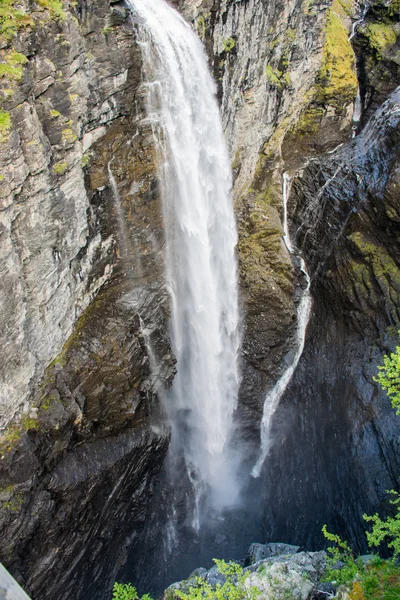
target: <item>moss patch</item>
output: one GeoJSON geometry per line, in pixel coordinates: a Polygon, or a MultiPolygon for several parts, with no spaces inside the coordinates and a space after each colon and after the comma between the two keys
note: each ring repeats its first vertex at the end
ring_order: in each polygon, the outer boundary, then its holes
{"type": "Polygon", "coordinates": [[[370,46],[376,53],[378,59],[380,60],[385,56],[385,51],[396,43],[397,35],[393,24],[381,22],[369,23],[363,32],[367,38],[370,46]]]}
{"type": "Polygon", "coordinates": [[[400,271],[397,265],[383,246],[379,246],[368,240],[359,232],[356,232],[349,236],[349,237],[363,256],[365,260],[370,266],[376,279],[379,283],[382,289],[390,295],[391,291],[396,290],[400,291],[400,271]]]}
{"type": "Polygon", "coordinates": [[[290,77],[289,73],[281,71],[277,68],[274,69],[271,65],[267,65],[265,71],[265,75],[268,82],[275,86],[279,89],[287,85],[290,85],[290,77]]]}
{"type": "Polygon", "coordinates": [[[37,4],[41,7],[49,11],[51,16],[59,20],[63,20],[66,18],[66,14],[62,7],[61,0],[36,0],[37,4]]]}
{"type": "Polygon", "coordinates": [[[33,19],[19,7],[16,0],[1,0],[0,9],[0,34],[7,39],[10,39],[17,34],[20,29],[27,27],[33,27],[33,19]]]}
{"type": "Polygon", "coordinates": [[[67,171],[68,167],[68,166],[67,162],[63,161],[59,161],[53,165],[53,171],[54,173],[59,175],[63,174],[67,171]]]}
{"type": "Polygon", "coordinates": [[[334,0],[331,8],[328,12],[326,27],[326,37],[323,52],[322,65],[318,77],[315,92],[315,100],[324,105],[330,105],[341,111],[354,100],[358,89],[358,83],[355,71],[355,58],[353,50],[348,38],[348,31],[340,16],[342,7],[339,0],[334,0]]]}
{"type": "Polygon", "coordinates": [[[10,113],[1,109],[0,110],[0,143],[8,140],[10,129],[11,131],[12,124],[11,117],[10,113]]]}
{"type": "Polygon", "coordinates": [[[0,436],[0,455],[4,455],[4,454],[9,452],[14,446],[16,442],[20,439],[21,435],[21,429],[16,423],[10,423],[6,429],[0,436]]]}
{"type": "Polygon", "coordinates": [[[0,488],[0,507],[1,511],[5,511],[14,513],[17,512],[21,509],[23,502],[23,494],[21,491],[17,491],[15,485],[11,485],[4,488],[0,488]]]}
{"type": "Polygon", "coordinates": [[[72,144],[77,140],[77,136],[71,128],[65,128],[62,132],[62,141],[66,143],[67,144],[72,144]]]}

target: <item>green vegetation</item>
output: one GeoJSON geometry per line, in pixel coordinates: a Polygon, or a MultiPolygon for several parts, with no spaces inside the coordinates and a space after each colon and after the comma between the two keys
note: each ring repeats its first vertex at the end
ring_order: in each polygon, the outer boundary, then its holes
{"type": "Polygon", "coordinates": [[[50,112],[51,117],[54,118],[58,118],[62,116],[60,112],[54,109],[51,109],[50,112]]]}
{"type": "Polygon", "coordinates": [[[16,68],[4,63],[0,63],[0,78],[6,78],[10,80],[20,81],[21,80],[23,75],[23,71],[21,67],[16,68]]]}
{"type": "Polygon", "coordinates": [[[383,365],[378,366],[378,373],[376,377],[374,377],[374,381],[380,384],[382,388],[386,391],[391,401],[393,407],[399,416],[400,414],[400,346],[397,346],[395,351],[383,357],[383,365]]]}
{"type": "Polygon", "coordinates": [[[364,514],[364,519],[368,522],[373,523],[372,532],[366,532],[368,543],[370,547],[378,547],[381,543],[385,541],[387,545],[393,552],[393,556],[396,557],[400,554],[400,494],[393,490],[387,493],[393,494],[393,499],[389,502],[396,507],[396,514],[392,517],[388,517],[383,521],[377,514],[370,516],[364,514]]]}
{"type": "Polygon", "coordinates": [[[9,133],[11,129],[12,125],[11,117],[9,112],[0,109],[0,143],[8,140],[9,133]]]}
{"type": "Polygon", "coordinates": [[[39,423],[38,419],[26,416],[23,416],[21,420],[21,424],[22,426],[25,431],[30,431],[39,429],[39,423]]]}
{"type": "Polygon", "coordinates": [[[290,85],[290,75],[286,71],[286,73],[276,68],[271,67],[271,65],[267,65],[265,71],[265,75],[268,82],[280,89],[286,85],[290,85]]]}
{"type": "Polygon", "coordinates": [[[113,31],[113,27],[111,26],[107,26],[103,28],[102,33],[103,35],[107,35],[113,31]]]}
{"type": "Polygon", "coordinates": [[[317,84],[315,98],[319,103],[332,106],[339,110],[342,110],[353,101],[357,93],[358,86],[357,77],[355,71],[355,58],[354,53],[348,38],[348,32],[340,16],[342,14],[342,7],[339,0],[334,0],[332,6],[327,15],[326,34],[322,64],[319,74],[317,84]]]}
{"type": "Polygon", "coordinates": [[[5,63],[0,63],[0,78],[7,78],[11,80],[20,81],[23,75],[23,70],[22,66],[29,61],[26,56],[18,52],[13,49],[4,56],[5,63]]]}
{"type": "Polygon", "coordinates": [[[377,280],[383,289],[387,289],[389,295],[394,293],[388,288],[393,287],[394,291],[400,288],[400,272],[396,262],[392,259],[387,250],[383,247],[374,243],[360,233],[356,232],[348,237],[354,243],[366,262],[372,269],[374,276],[377,280]]]}
{"type": "Polygon", "coordinates": [[[36,0],[37,4],[51,13],[51,16],[59,20],[63,20],[66,18],[66,14],[62,7],[62,4],[60,0],[36,0]]]}
{"type": "Polygon", "coordinates": [[[225,576],[225,583],[222,584],[218,583],[214,586],[204,579],[200,577],[195,577],[195,583],[189,586],[187,590],[176,590],[175,595],[181,600],[240,600],[244,599],[251,600],[255,600],[260,594],[259,590],[253,587],[248,588],[243,584],[248,576],[240,565],[232,562],[228,563],[222,560],[213,559],[220,573],[225,576]]]}
{"type": "Polygon", "coordinates": [[[33,27],[33,21],[31,17],[19,8],[14,7],[17,3],[16,0],[2,0],[0,4],[0,35],[4,36],[6,39],[10,39],[17,34],[19,30],[25,27],[33,27]]]}
{"type": "Polygon", "coordinates": [[[206,23],[205,19],[203,15],[200,15],[197,19],[195,23],[197,35],[198,35],[200,39],[204,39],[206,35],[206,23]]]}
{"type": "Polygon", "coordinates": [[[75,142],[77,138],[76,134],[74,132],[71,128],[65,128],[62,132],[62,141],[68,144],[71,144],[75,142]]]}
{"type": "Polygon", "coordinates": [[[18,440],[20,439],[21,432],[19,427],[15,423],[11,423],[7,428],[0,436],[0,456],[10,451],[18,440]]]}
{"type": "Polygon", "coordinates": [[[223,38],[222,42],[224,49],[224,50],[226,53],[230,53],[235,47],[236,45],[236,41],[231,37],[228,38],[224,39],[223,38]]]}
{"type": "MultiPolygon", "coordinates": [[[[1,0],[0,5],[0,35],[9,40],[17,35],[18,31],[27,27],[34,28],[34,21],[32,17],[23,10],[21,8],[21,4],[16,0],[1,0]]],[[[36,0],[36,4],[42,8],[49,11],[52,18],[59,20],[63,20],[66,18],[66,14],[62,7],[62,4],[60,0],[36,0]]]]}
{"type": "MultiPolygon", "coordinates": [[[[348,544],[337,535],[330,533],[324,524],[322,531],[326,539],[336,545],[328,548],[328,569],[325,579],[344,584],[349,588],[349,600],[400,600],[400,565],[398,561],[400,554],[400,493],[392,490],[387,492],[393,496],[390,502],[395,508],[394,514],[383,519],[376,513],[372,515],[362,515],[365,521],[372,524],[372,530],[366,532],[367,541],[370,548],[377,548],[384,542],[393,554],[392,560],[382,560],[377,556],[369,563],[363,562],[360,558],[356,559],[348,544]],[[343,563],[343,567],[337,568],[338,560],[343,563]]],[[[384,357],[384,364],[378,367],[379,371],[378,375],[374,378],[388,394],[391,400],[393,408],[400,414],[400,346],[396,346],[396,351],[384,357]]]]}
{"type": "Polygon", "coordinates": [[[10,65],[14,67],[25,64],[28,62],[28,58],[23,54],[18,52],[13,49],[5,55],[5,61],[10,65]]]}
{"type": "MultiPolygon", "coordinates": [[[[113,593],[112,600],[139,600],[139,597],[135,588],[130,584],[120,584],[116,582],[113,587],[113,593]]],[[[152,600],[148,594],[144,594],[140,600],[152,600]]]]}
{"type": "Polygon", "coordinates": [[[335,545],[327,547],[328,557],[328,569],[325,578],[329,581],[334,580],[341,584],[345,584],[354,579],[359,572],[362,565],[358,564],[354,558],[353,553],[348,544],[344,541],[337,534],[329,533],[325,524],[322,529],[324,538],[335,545]],[[337,568],[336,566],[339,561],[345,564],[342,568],[337,568]]]}
{"type": "Polygon", "coordinates": [[[363,32],[367,38],[371,47],[375,50],[377,58],[380,60],[384,57],[385,51],[396,43],[397,35],[393,23],[377,22],[375,23],[369,23],[363,32]]]}
{"type": "Polygon", "coordinates": [[[92,158],[92,154],[90,150],[87,151],[87,152],[82,155],[81,162],[81,167],[84,168],[90,163],[92,158]]]}
{"type": "Polygon", "coordinates": [[[63,174],[68,169],[68,165],[67,162],[63,161],[62,161],[55,163],[53,166],[53,172],[56,174],[63,174]]]}
{"type": "Polygon", "coordinates": [[[15,485],[11,485],[5,488],[0,488],[0,510],[9,512],[14,513],[19,511],[23,503],[23,496],[22,492],[15,490],[16,486],[15,485]]]}
{"type": "MultiPolygon", "coordinates": [[[[349,592],[348,596],[350,600],[400,600],[400,567],[392,560],[383,560],[375,556],[370,563],[364,563],[360,558],[356,559],[348,545],[339,536],[329,533],[324,525],[323,532],[325,537],[328,541],[333,542],[335,546],[328,548],[328,569],[325,576],[325,580],[334,581],[338,584],[343,584],[347,586],[349,592]],[[339,560],[344,566],[337,567],[339,560]]],[[[377,545],[371,542],[368,538],[370,545],[377,545]]]]}
{"type": "MultiPolygon", "coordinates": [[[[181,589],[173,589],[170,594],[171,598],[177,598],[181,600],[256,600],[261,593],[256,587],[245,587],[245,581],[248,575],[240,565],[232,562],[227,563],[223,560],[213,559],[219,571],[225,578],[225,584],[218,583],[214,586],[201,577],[197,576],[190,579],[183,583],[181,589]]],[[[115,583],[113,589],[113,600],[140,600],[136,590],[132,585],[115,583]]],[[[148,594],[141,596],[141,600],[152,600],[148,594]]]]}

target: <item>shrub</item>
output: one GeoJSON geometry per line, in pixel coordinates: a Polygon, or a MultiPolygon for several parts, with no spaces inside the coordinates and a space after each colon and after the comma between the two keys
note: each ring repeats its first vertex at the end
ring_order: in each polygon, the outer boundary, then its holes
{"type": "MultiPolygon", "coordinates": [[[[122,584],[115,582],[113,588],[113,593],[112,600],[140,600],[137,592],[136,588],[129,584],[122,584]]],[[[141,599],[142,600],[153,600],[148,594],[144,594],[141,599]]]]}
{"type": "Polygon", "coordinates": [[[195,584],[190,586],[187,591],[181,590],[175,590],[174,593],[180,600],[254,600],[260,595],[260,591],[254,587],[246,587],[244,582],[248,576],[240,565],[232,562],[228,563],[222,560],[213,559],[219,571],[225,578],[225,583],[222,584],[218,583],[214,586],[204,579],[200,577],[195,577],[195,584]]]}
{"type": "Polygon", "coordinates": [[[335,581],[341,584],[347,583],[354,580],[363,569],[363,565],[356,561],[353,552],[347,543],[341,539],[339,535],[328,532],[326,525],[324,525],[322,529],[324,538],[336,545],[327,548],[328,556],[328,568],[326,574],[326,579],[330,581],[335,581]]]}
{"type": "Polygon", "coordinates": [[[383,365],[378,366],[378,372],[377,376],[373,378],[375,382],[379,383],[382,388],[386,391],[397,414],[400,414],[400,346],[397,346],[395,351],[383,357],[383,365]]]}
{"type": "Polygon", "coordinates": [[[136,600],[138,597],[137,592],[135,588],[129,584],[120,584],[116,582],[113,588],[113,597],[112,595],[113,600],[136,600]]]}
{"type": "Polygon", "coordinates": [[[371,532],[366,532],[366,534],[369,546],[378,547],[381,543],[385,541],[387,545],[393,552],[394,559],[400,555],[400,494],[392,489],[389,493],[393,495],[393,499],[389,502],[396,507],[396,514],[392,517],[387,517],[384,521],[376,514],[371,516],[364,514],[363,516],[364,520],[373,524],[371,532]]]}

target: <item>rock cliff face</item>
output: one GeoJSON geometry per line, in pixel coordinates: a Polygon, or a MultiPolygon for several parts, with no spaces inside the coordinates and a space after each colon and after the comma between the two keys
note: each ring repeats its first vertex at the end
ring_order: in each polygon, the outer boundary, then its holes
{"type": "Polygon", "coordinates": [[[398,96],[392,96],[388,104],[383,104],[398,84],[399,3],[371,1],[365,18],[351,44],[348,38],[359,6],[351,2],[200,2],[185,0],[183,9],[205,40],[216,75],[236,178],[235,191],[240,236],[239,257],[245,313],[243,352],[243,381],[239,421],[253,441],[263,398],[291,356],[301,278],[281,242],[282,172],[296,174],[289,206],[292,233],[311,270],[314,307],[304,355],[273,422],[274,449],[264,467],[264,539],[282,539],[317,549],[323,542],[320,529],[324,522],[350,538],[356,537],[360,549],[365,549],[363,511],[375,511],[384,501],[384,490],[398,485],[398,423],[387,399],[371,381],[384,352],[392,348],[398,338],[397,275],[399,264],[397,253],[398,169],[398,96]],[[383,103],[378,116],[356,142],[351,140],[353,103],[359,84],[361,93],[361,130],[383,103]]]}
{"type": "Polygon", "coordinates": [[[301,165],[308,156],[331,150],[350,136],[353,102],[357,92],[356,61],[348,36],[351,21],[348,15],[349,3],[290,1],[199,2],[188,0],[182,3],[187,17],[191,18],[209,50],[220,93],[224,121],[232,157],[235,177],[235,198],[239,227],[239,256],[242,296],[245,315],[243,349],[243,373],[242,400],[239,419],[242,427],[252,437],[257,426],[266,390],[272,386],[282,368],[282,361],[292,347],[296,328],[296,305],[299,294],[299,274],[293,265],[282,239],[283,232],[281,223],[283,170],[301,165]]]}
{"type": "Polygon", "coordinates": [[[95,3],[75,2],[61,4],[44,2],[7,3],[7,18],[1,15],[0,92],[2,96],[0,172],[1,324],[1,466],[0,471],[1,559],[34,598],[86,597],[89,586],[94,598],[106,593],[113,580],[126,544],[137,536],[145,517],[148,500],[168,446],[169,433],[156,391],[170,383],[175,370],[167,332],[168,304],[163,278],[163,237],[154,152],[150,127],[143,120],[145,114],[141,81],[141,61],[127,10],[121,5],[101,0],[95,3]]]}
{"type": "MultiPolygon", "coordinates": [[[[105,598],[128,549],[142,536],[151,499],[170,436],[157,392],[173,380],[174,367],[167,327],[169,306],[163,279],[163,239],[156,159],[141,86],[141,56],[126,7],[112,0],[58,2],[22,0],[17,7],[7,0],[8,19],[0,13],[0,246],[1,258],[0,333],[4,359],[0,367],[1,442],[0,499],[1,560],[35,598],[105,598]]],[[[398,105],[398,2],[375,0],[351,46],[348,37],[356,4],[347,0],[175,0],[206,45],[217,84],[235,176],[234,195],[239,228],[239,259],[243,310],[242,387],[237,419],[239,439],[246,449],[247,474],[259,448],[259,428],[264,398],[292,356],[297,323],[295,314],[304,281],[282,242],[282,174],[288,170],[294,177],[289,206],[293,235],[311,270],[314,309],[304,354],[273,422],[274,447],[258,482],[250,484],[248,496],[262,493],[265,513],[261,520],[254,506],[248,506],[235,533],[238,544],[277,538],[317,548],[323,522],[363,543],[361,513],[377,509],[399,474],[398,421],[371,379],[384,352],[395,345],[398,326],[399,269],[398,238],[399,208],[398,105]],[[351,141],[353,104],[357,91],[357,65],[363,109],[360,136],[351,141]],[[378,108],[377,120],[365,125],[378,108]]],[[[157,522],[154,512],[146,533],[157,551],[157,522]]],[[[212,547],[229,553],[220,540],[212,547]]]]}
{"type": "MultiPolygon", "coordinates": [[[[296,499],[280,487],[268,491],[268,502],[277,518],[268,531],[273,536],[277,531],[306,545],[318,543],[318,532],[303,524],[309,520],[304,511],[306,506],[313,506],[314,517],[319,523],[328,520],[331,527],[357,542],[359,550],[366,551],[362,514],[385,509],[385,490],[398,486],[399,465],[398,423],[387,399],[372,382],[377,367],[382,361],[382,351],[390,351],[398,340],[399,257],[398,252],[399,102],[400,98],[398,90],[384,103],[359,137],[327,159],[312,161],[294,181],[291,198],[298,244],[302,249],[312,273],[312,291],[316,302],[306,350],[277,419],[286,421],[284,433],[276,431],[280,440],[279,459],[285,463],[285,472],[295,484],[296,499]],[[280,514],[297,512],[297,521],[283,521],[276,512],[278,497],[280,514]]],[[[278,448],[272,461],[272,479],[279,481],[278,448]]]]}

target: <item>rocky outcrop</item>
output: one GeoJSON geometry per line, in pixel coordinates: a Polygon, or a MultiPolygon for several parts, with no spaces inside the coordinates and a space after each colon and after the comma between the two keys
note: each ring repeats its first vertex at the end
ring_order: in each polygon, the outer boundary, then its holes
{"type": "Polygon", "coordinates": [[[320,523],[327,522],[330,528],[354,541],[360,551],[366,551],[364,512],[387,511],[385,490],[397,487],[400,470],[398,439],[399,423],[387,397],[372,381],[384,352],[391,350],[398,342],[398,304],[400,259],[398,249],[399,104],[400,97],[398,90],[382,106],[360,136],[327,159],[312,161],[294,181],[292,191],[293,228],[311,271],[315,310],[304,355],[278,414],[275,429],[277,448],[268,465],[270,478],[277,482],[288,476],[297,493],[291,495],[279,484],[266,493],[266,503],[275,516],[273,520],[268,517],[267,535],[287,534],[287,540],[311,546],[318,542],[320,523]],[[313,520],[309,521],[307,514],[309,505],[313,507],[313,520]]]}
{"type": "Polygon", "coordinates": [[[185,580],[173,584],[165,590],[163,596],[163,600],[173,600],[179,597],[176,591],[187,593],[191,590],[193,594],[199,593],[202,587],[208,591],[214,590],[218,587],[231,586],[231,595],[241,590],[249,596],[261,597],[265,600],[277,600],[289,598],[293,600],[316,600],[320,598],[320,594],[334,597],[335,589],[332,585],[320,582],[326,570],[327,557],[325,552],[303,552],[297,553],[298,547],[278,543],[262,545],[268,558],[253,559],[251,547],[247,556],[252,556],[251,560],[247,562],[248,566],[243,569],[238,563],[231,565],[217,564],[209,570],[198,568],[185,580]]]}
{"type": "Polygon", "coordinates": [[[346,535],[356,534],[360,548],[365,548],[362,511],[374,511],[384,500],[384,490],[397,485],[398,470],[396,433],[399,427],[388,401],[371,381],[384,351],[392,348],[397,338],[397,257],[394,250],[397,233],[396,129],[387,113],[358,142],[351,142],[351,120],[357,87],[356,70],[357,65],[363,106],[362,127],[398,84],[398,3],[373,1],[351,44],[348,38],[358,5],[351,2],[201,2],[186,0],[183,7],[207,45],[218,83],[235,176],[235,195],[239,225],[239,255],[242,295],[246,311],[243,346],[243,379],[239,421],[255,443],[262,401],[290,357],[296,323],[295,309],[302,283],[281,242],[281,178],[284,170],[292,175],[307,164],[294,183],[290,209],[294,222],[292,230],[312,269],[314,309],[303,358],[273,423],[275,448],[264,468],[264,536],[270,539],[282,538],[314,548],[322,545],[321,525],[326,522],[346,535]],[[342,154],[331,154],[339,144],[343,146],[342,154]],[[362,230],[352,229],[358,219],[362,230]]]}
{"type": "Polygon", "coordinates": [[[4,357],[0,368],[1,400],[0,528],[2,541],[0,559],[34,598],[87,598],[88,587],[95,598],[106,594],[124,557],[124,548],[139,536],[155,481],[168,447],[169,433],[157,393],[171,382],[175,369],[167,331],[168,299],[164,286],[163,239],[155,153],[150,126],[143,121],[145,114],[141,75],[141,60],[127,9],[117,2],[27,2],[9,3],[6,17],[1,12],[0,91],[2,96],[0,154],[1,342],[4,357]]]}

